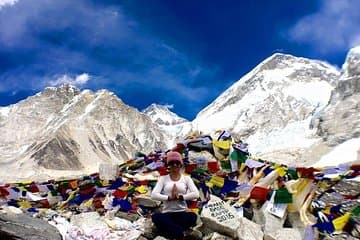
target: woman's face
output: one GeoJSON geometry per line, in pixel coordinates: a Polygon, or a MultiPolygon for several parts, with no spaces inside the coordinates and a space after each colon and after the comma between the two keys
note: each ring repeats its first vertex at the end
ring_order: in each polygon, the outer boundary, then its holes
{"type": "Polygon", "coordinates": [[[182,165],[181,162],[177,161],[172,161],[168,163],[168,168],[170,171],[171,172],[177,172],[181,169],[182,165]]]}

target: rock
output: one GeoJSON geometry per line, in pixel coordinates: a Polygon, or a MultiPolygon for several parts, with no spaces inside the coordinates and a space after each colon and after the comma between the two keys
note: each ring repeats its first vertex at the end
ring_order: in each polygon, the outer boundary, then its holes
{"type": "MultiPolygon", "coordinates": [[[[136,240],[146,240],[149,239],[143,236],[139,236],[136,240]]],[[[152,239],[152,238],[151,237],[151,239],[152,239]]]]}
{"type": "Polygon", "coordinates": [[[286,228],[282,228],[273,233],[267,234],[264,236],[264,240],[278,240],[282,239],[291,240],[302,240],[303,238],[301,233],[296,229],[286,228]]]}
{"type": "Polygon", "coordinates": [[[253,219],[255,223],[260,224],[263,228],[264,234],[272,233],[277,231],[278,230],[283,228],[284,223],[286,219],[286,215],[282,218],[277,217],[273,215],[266,210],[268,202],[267,200],[260,209],[254,209],[254,217],[253,219]]]}
{"type": "Polygon", "coordinates": [[[156,207],[160,206],[161,202],[159,201],[154,200],[152,199],[148,196],[142,195],[138,195],[140,196],[136,196],[136,198],[135,198],[139,205],[152,208],[156,208],[156,207]]]}
{"type": "Polygon", "coordinates": [[[45,221],[37,218],[33,218],[23,213],[15,214],[17,213],[6,212],[8,213],[0,213],[0,239],[4,239],[29,240],[61,240],[62,238],[58,230],[53,226],[52,226],[45,221]]]}
{"type": "Polygon", "coordinates": [[[240,218],[240,226],[237,233],[239,239],[244,240],[262,240],[264,235],[263,233],[260,225],[253,222],[244,217],[240,218]]]}
{"type": "Polygon", "coordinates": [[[168,239],[161,236],[156,236],[158,237],[154,238],[154,240],[166,240],[168,239]]]}
{"type": "Polygon", "coordinates": [[[212,232],[214,233],[207,235],[209,236],[203,237],[203,240],[229,240],[233,239],[229,237],[216,232],[212,232]]]}
{"type": "Polygon", "coordinates": [[[130,213],[119,211],[118,210],[115,214],[116,217],[122,218],[133,222],[141,218],[141,216],[135,213],[130,213]]]}
{"type": "Polygon", "coordinates": [[[203,223],[209,228],[216,232],[224,234],[233,238],[237,238],[237,230],[240,225],[238,214],[235,209],[216,196],[211,195],[210,201],[204,207],[201,214],[201,219],[203,223]]]}
{"type": "Polygon", "coordinates": [[[143,236],[147,238],[148,239],[153,239],[158,235],[156,226],[153,223],[151,219],[152,218],[147,218],[149,219],[145,219],[144,224],[144,231],[142,235],[143,236]]]}
{"type": "MultiPolygon", "coordinates": [[[[300,216],[299,212],[294,212],[292,213],[288,213],[286,220],[290,225],[289,227],[295,229],[301,234],[302,238],[304,237],[305,227],[300,218],[300,216]]],[[[316,221],[316,219],[313,220],[316,221]]],[[[312,216],[311,214],[310,216],[312,216]]]]}

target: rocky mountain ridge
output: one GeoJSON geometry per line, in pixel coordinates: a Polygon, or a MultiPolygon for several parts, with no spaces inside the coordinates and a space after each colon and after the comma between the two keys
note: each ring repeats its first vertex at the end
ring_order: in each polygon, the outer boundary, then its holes
{"type": "Polygon", "coordinates": [[[38,176],[49,177],[53,175],[85,174],[98,171],[99,164],[108,162],[119,163],[126,161],[137,151],[146,151],[150,149],[163,149],[165,140],[161,130],[151,120],[148,116],[125,104],[112,93],[106,90],[102,90],[95,93],[88,90],[81,91],[69,85],[64,85],[58,88],[46,88],[44,91],[14,105],[9,106],[6,110],[7,114],[2,114],[0,125],[1,137],[0,149],[3,154],[0,158],[2,166],[1,176],[5,178],[12,178],[13,174],[8,169],[17,169],[18,176],[25,177],[38,176]]]}

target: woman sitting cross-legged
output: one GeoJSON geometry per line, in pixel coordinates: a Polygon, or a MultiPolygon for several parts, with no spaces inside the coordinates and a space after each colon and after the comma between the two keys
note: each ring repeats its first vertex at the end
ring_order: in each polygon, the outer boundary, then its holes
{"type": "Polygon", "coordinates": [[[152,220],[161,234],[170,239],[187,239],[189,235],[193,235],[189,229],[196,225],[197,215],[193,212],[188,211],[186,200],[193,200],[199,198],[199,192],[190,176],[186,176],[182,175],[182,171],[183,161],[180,153],[173,151],[167,153],[166,158],[166,163],[169,170],[169,174],[164,176],[160,176],[157,183],[152,192],[151,197],[152,199],[162,201],[163,203],[163,209],[161,213],[154,213],[152,216],[152,220]]]}

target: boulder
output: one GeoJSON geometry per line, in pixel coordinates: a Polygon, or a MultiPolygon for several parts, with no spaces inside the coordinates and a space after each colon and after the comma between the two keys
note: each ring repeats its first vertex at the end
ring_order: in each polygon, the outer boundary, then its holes
{"type": "Polygon", "coordinates": [[[263,229],[264,233],[264,234],[273,233],[280,229],[282,229],[287,216],[285,213],[284,217],[280,218],[272,214],[267,210],[267,206],[269,203],[267,200],[260,209],[254,209],[254,214],[253,221],[256,223],[261,225],[263,229]]]}
{"type": "Polygon", "coordinates": [[[286,228],[282,228],[273,233],[267,234],[265,234],[264,239],[265,240],[277,240],[281,239],[292,240],[302,240],[303,238],[302,234],[300,233],[298,229],[286,228]]]}
{"type": "Polygon", "coordinates": [[[237,231],[238,239],[245,240],[262,240],[264,235],[263,233],[260,225],[253,222],[244,217],[240,218],[240,226],[237,231]]]}
{"type": "Polygon", "coordinates": [[[16,213],[11,211],[0,211],[0,239],[4,239],[29,240],[61,240],[62,238],[58,230],[47,222],[41,219],[31,217],[23,213],[16,213]]]}
{"type": "Polygon", "coordinates": [[[207,205],[204,206],[201,215],[201,220],[206,227],[211,229],[216,232],[235,238],[237,237],[237,230],[240,225],[239,217],[237,211],[231,206],[219,198],[215,196],[211,195],[210,200],[207,205]]]}

